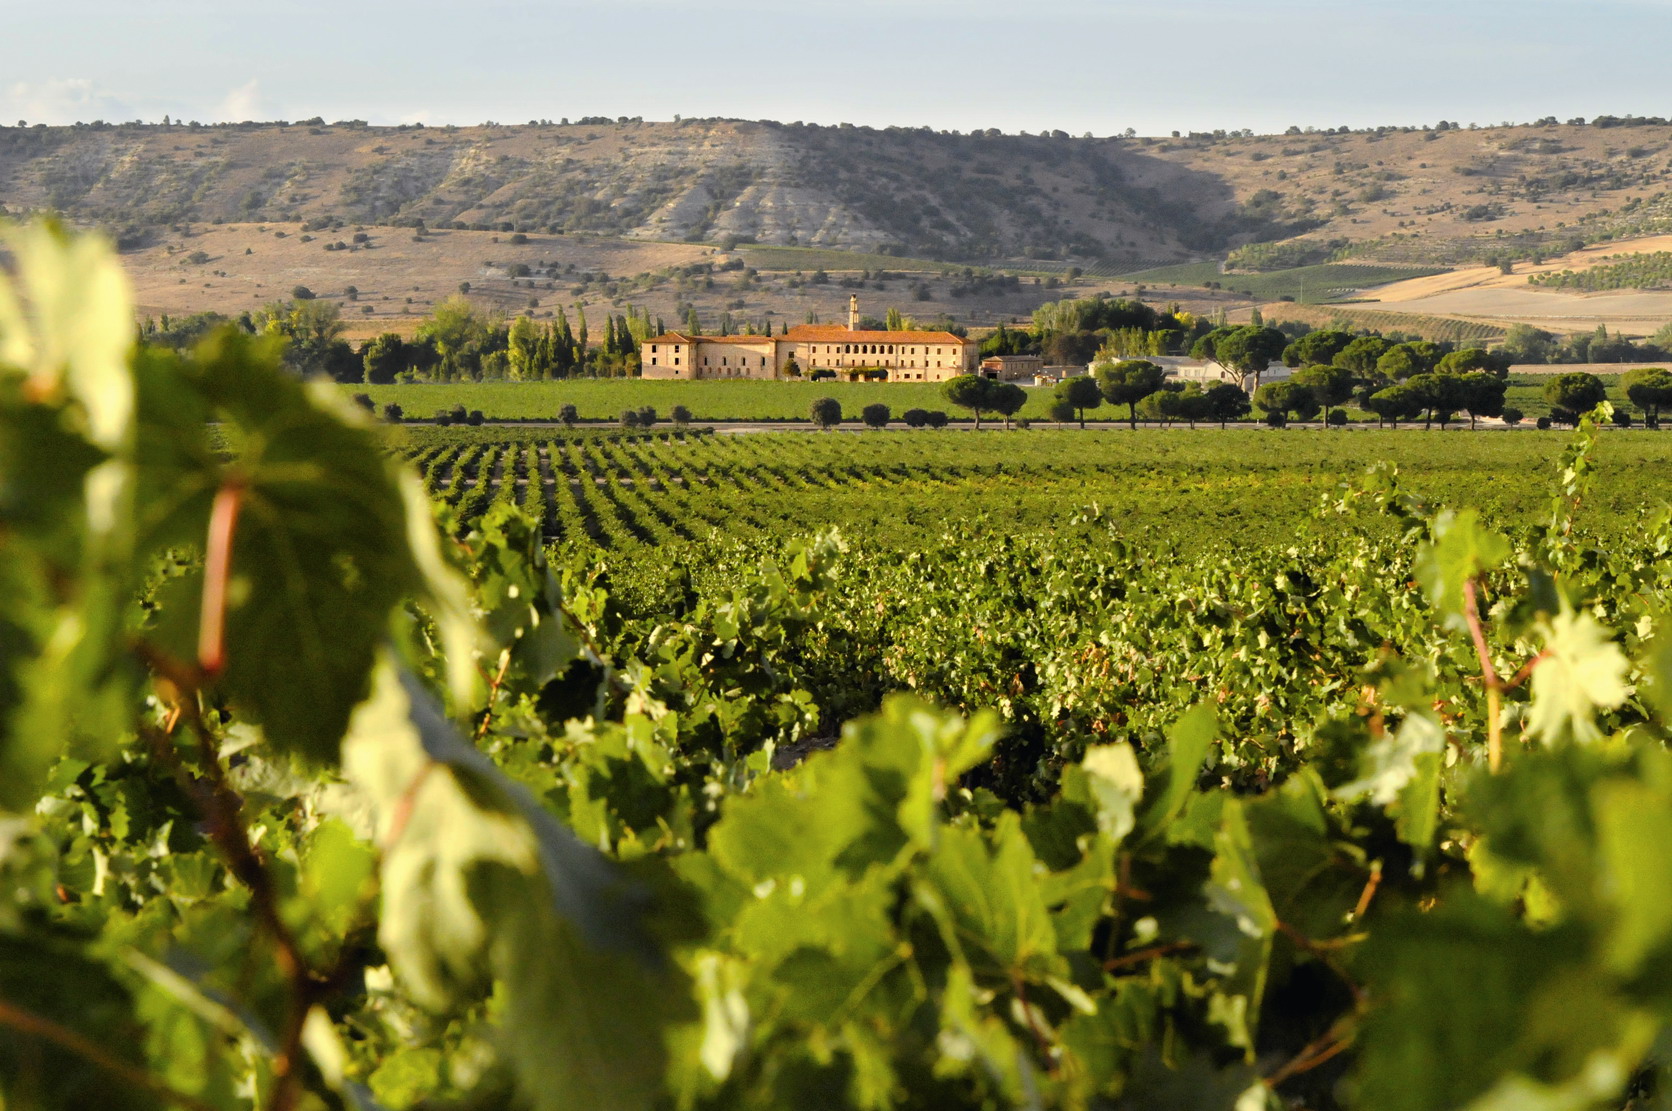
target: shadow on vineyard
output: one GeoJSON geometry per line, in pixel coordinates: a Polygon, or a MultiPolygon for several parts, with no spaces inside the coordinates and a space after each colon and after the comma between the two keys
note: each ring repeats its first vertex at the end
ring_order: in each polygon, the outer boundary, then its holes
{"type": "MultiPolygon", "coordinates": [[[[867,533],[875,503],[849,502],[853,536],[775,521],[734,537],[727,497],[669,498],[747,486],[791,504],[926,474],[927,497],[963,497],[962,480],[907,456],[815,465],[698,437],[555,437],[398,446],[336,392],[288,377],[272,343],[226,332],[187,356],[133,348],[132,308],[116,262],[100,245],[37,226],[3,231],[16,271],[0,288],[0,993],[0,1097],[16,1108],[833,1108],[1554,1109],[1656,1105],[1672,1013],[1672,756],[1665,747],[1672,714],[1672,524],[1666,514],[1610,520],[1601,405],[1553,462],[1554,487],[1505,516],[1431,502],[1389,463],[1307,485],[1308,521],[1282,540],[1201,550],[1142,541],[1104,509],[1080,509],[1064,533],[1000,529],[976,515],[924,533],[867,533]],[[662,545],[711,556],[697,569],[657,555],[662,545]]],[[[968,472],[1002,485],[1027,467],[967,459],[968,472]]]]}

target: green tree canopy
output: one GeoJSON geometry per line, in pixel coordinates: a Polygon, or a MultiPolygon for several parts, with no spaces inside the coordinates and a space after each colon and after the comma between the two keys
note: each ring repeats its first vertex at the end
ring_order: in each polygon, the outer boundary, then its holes
{"type": "Polygon", "coordinates": [[[1401,420],[1411,420],[1422,414],[1425,407],[1421,397],[1410,385],[1402,383],[1377,391],[1364,400],[1364,406],[1381,420],[1386,420],[1396,428],[1401,420]]]}
{"type": "Polygon", "coordinates": [[[1552,407],[1554,418],[1567,423],[1576,423],[1578,417],[1592,409],[1606,399],[1606,387],[1598,377],[1587,372],[1569,372],[1554,376],[1546,382],[1543,393],[1546,400],[1552,407]]]}
{"type": "Polygon", "coordinates": [[[837,399],[829,397],[821,397],[812,403],[810,409],[810,415],[812,422],[822,429],[827,431],[837,426],[841,421],[843,417],[841,405],[837,399]]]}
{"type": "Polygon", "coordinates": [[[1672,405],[1672,373],[1663,368],[1638,368],[1623,376],[1622,385],[1629,401],[1643,411],[1646,423],[1651,427],[1658,427],[1661,409],[1672,405]]]}
{"type": "Polygon", "coordinates": [[[1376,375],[1378,361],[1391,345],[1388,341],[1378,336],[1361,336],[1353,340],[1335,355],[1331,362],[1350,371],[1362,379],[1370,379],[1376,375]]]}
{"type": "Polygon", "coordinates": [[[1319,411],[1319,400],[1309,387],[1294,378],[1265,384],[1258,389],[1255,395],[1255,403],[1268,413],[1281,413],[1285,418],[1308,419],[1319,411]]]}
{"type": "Polygon", "coordinates": [[[976,429],[979,430],[982,414],[993,409],[992,401],[995,382],[981,375],[968,374],[955,377],[942,384],[942,392],[950,404],[970,411],[973,415],[976,429]]]}
{"type": "Polygon", "coordinates": [[[994,383],[989,402],[990,407],[1004,418],[1006,430],[1010,429],[1010,419],[1026,405],[1029,396],[1024,388],[1014,383],[994,383]]]}
{"type": "Polygon", "coordinates": [[[364,372],[365,384],[386,385],[394,383],[398,374],[407,369],[407,345],[400,335],[393,333],[383,333],[366,342],[360,351],[364,372]]]}
{"type": "Polygon", "coordinates": [[[1436,418],[1443,429],[1457,411],[1465,407],[1467,395],[1467,389],[1461,376],[1451,374],[1423,373],[1410,377],[1406,383],[1421,402],[1427,414],[1424,427],[1429,427],[1436,418]]]}
{"type": "Polygon", "coordinates": [[[1508,356],[1511,361],[1517,363],[1542,364],[1550,362],[1558,347],[1556,337],[1551,333],[1523,323],[1509,326],[1499,351],[1508,356]]]}
{"type": "Polygon", "coordinates": [[[1129,427],[1136,428],[1136,404],[1145,397],[1161,388],[1166,375],[1162,367],[1146,360],[1126,360],[1112,364],[1101,364],[1095,368],[1095,376],[1099,391],[1108,402],[1114,405],[1126,404],[1129,408],[1129,427]]]}
{"type": "Polygon", "coordinates": [[[1354,341],[1354,337],[1350,333],[1337,329],[1327,329],[1310,332],[1294,341],[1284,350],[1282,358],[1286,365],[1293,367],[1332,363],[1337,355],[1354,341]]]}
{"type": "Polygon", "coordinates": [[[1287,336],[1276,328],[1252,325],[1233,330],[1215,344],[1215,359],[1223,366],[1239,374],[1245,386],[1251,379],[1257,389],[1262,375],[1272,363],[1279,360],[1289,343],[1287,336]]]}
{"type": "Polygon", "coordinates": [[[1247,393],[1240,387],[1229,383],[1222,382],[1211,385],[1204,393],[1205,417],[1219,422],[1222,428],[1231,420],[1239,420],[1251,411],[1251,402],[1247,393]]]}
{"type": "Polygon", "coordinates": [[[1462,408],[1469,413],[1471,429],[1475,428],[1477,419],[1481,417],[1495,417],[1502,414],[1508,384],[1506,380],[1489,370],[1482,369],[1461,375],[1462,391],[1462,408]]]}
{"type": "Polygon", "coordinates": [[[1481,348],[1464,348],[1445,354],[1436,364],[1434,369],[1441,373],[1465,374],[1476,371],[1496,372],[1501,378],[1507,371],[1507,360],[1494,358],[1491,353],[1481,348]]]}
{"type": "Polygon", "coordinates": [[[1303,368],[1294,375],[1291,380],[1306,387],[1313,395],[1319,404],[1326,409],[1343,404],[1352,397],[1355,381],[1353,374],[1345,368],[1329,364],[1315,364],[1303,368]]]}
{"type": "Polygon", "coordinates": [[[1085,410],[1099,407],[1103,402],[1103,396],[1096,379],[1088,375],[1065,378],[1058,382],[1054,389],[1054,396],[1057,401],[1068,404],[1077,416],[1081,427],[1085,425],[1085,410]]]}
{"type": "Polygon", "coordinates": [[[1384,380],[1403,381],[1428,372],[1429,368],[1423,362],[1418,351],[1411,344],[1398,344],[1389,348],[1378,358],[1375,368],[1375,374],[1384,380]]]}

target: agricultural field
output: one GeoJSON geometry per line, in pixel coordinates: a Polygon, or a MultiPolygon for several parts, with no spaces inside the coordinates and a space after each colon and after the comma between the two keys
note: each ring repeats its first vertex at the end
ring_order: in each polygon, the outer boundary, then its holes
{"type": "MultiPolygon", "coordinates": [[[[459,404],[497,420],[555,420],[561,405],[574,404],[582,420],[614,420],[626,409],[650,406],[665,418],[674,405],[684,404],[698,421],[807,420],[813,400],[831,396],[841,403],[845,416],[856,419],[864,406],[878,401],[889,406],[895,417],[912,407],[945,410],[956,419],[960,414],[949,406],[938,384],[769,381],[709,381],[687,382],[634,379],[571,379],[550,382],[429,384],[349,387],[350,392],[366,392],[378,406],[398,402],[408,418],[426,418],[459,404]]],[[[1029,403],[1020,416],[1043,419],[1048,413],[1052,398],[1050,389],[1029,389],[1029,403]]]]}
{"type": "Polygon", "coordinates": [[[1644,1111],[1672,1088],[1672,875],[1664,848],[1672,832],[1672,517],[1665,510],[1672,437],[1599,427],[1549,434],[1281,431],[825,435],[385,426],[291,373],[274,346],[232,333],[175,358],[132,350],[130,304],[115,257],[42,228],[4,235],[22,279],[2,276],[0,414],[0,1102],[33,1111],[523,1108],[533,1111],[1044,1109],[1051,1111],[1644,1111]]]}
{"type": "MultiPolygon", "coordinates": [[[[914,273],[940,273],[963,269],[959,264],[896,255],[807,247],[745,245],[737,248],[737,252],[748,266],[764,271],[799,271],[810,273],[821,269],[833,271],[880,270],[914,273]]],[[[1040,272],[1054,272],[1054,268],[1040,272]]]]}
{"type": "Polygon", "coordinates": [[[1528,284],[1539,287],[1558,289],[1571,289],[1590,292],[1625,289],[1640,290],[1665,288],[1672,280],[1672,252],[1660,251],[1633,255],[1612,255],[1586,269],[1536,273],[1528,276],[1528,284]]]}
{"type": "Polygon", "coordinates": [[[1328,263],[1260,273],[1223,273],[1217,263],[1202,262],[1167,266],[1120,275],[1121,282],[1146,285],[1153,289],[1162,286],[1202,287],[1214,281],[1227,290],[1242,293],[1257,300],[1273,301],[1288,297],[1305,304],[1327,303],[1367,288],[1443,273],[1440,269],[1352,263],[1328,263]]]}
{"type": "Polygon", "coordinates": [[[1316,328],[1341,327],[1351,331],[1367,331],[1408,334],[1436,342],[1451,342],[1460,346],[1482,346],[1503,339],[1507,330],[1506,325],[1441,315],[1367,309],[1347,304],[1323,306],[1274,301],[1261,307],[1262,315],[1269,324],[1291,321],[1307,324],[1316,328]]]}
{"type": "MultiPolygon", "coordinates": [[[[626,410],[650,406],[665,420],[674,405],[685,405],[697,421],[808,421],[812,400],[832,396],[841,403],[846,421],[857,422],[864,406],[878,401],[889,406],[895,421],[909,408],[946,411],[954,421],[967,419],[968,413],[948,404],[939,385],[911,383],[882,384],[822,382],[722,381],[681,382],[634,379],[571,379],[559,381],[520,383],[505,382],[343,387],[346,393],[366,393],[377,406],[399,403],[407,421],[422,421],[457,405],[482,412],[489,421],[555,421],[562,405],[574,404],[583,421],[614,421],[626,410]]],[[[1514,375],[1505,402],[1532,418],[1549,413],[1540,375],[1514,375]]],[[[1052,401],[1050,388],[1028,387],[1028,402],[1018,418],[1038,422],[1047,420],[1052,401]]],[[[1119,421],[1126,418],[1126,408],[1106,405],[1087,411],[1088,420],[1119,421]]],[[[1617,375],[1600,375],[1617,407],[1627,405],[1617,375]]],[[[1348,410],[1354,420],[1375,420],[1370,414],[1348,410]]]]}
{"type": "Polygon", "coordinates": [[[1640,336],[1651,334],[1672,319],[1672,291],[1653,288],[1653,276],[1665,268],[1664,258],[1672,254],[1672,236],[1658,235],[1626,239],[1575,250],[1537,262],[1517,261],[1506,272],[1493,266],[1475,266],[1389,284],[1372,291],[1375,311],[1468,320],[1500,326],[1520,322],[1555,331],[1588,331],[1602,324],[1611,331],[1640,336]]]}
{"type": "MultiPolygon", "coordinates": [[[[856,541],[906,550],[960,526],[1001,534],[1031,533],[1069,539],[1110,532],[1156,550],[1202,552],[1279,545],[1335,527],[1314,511],[1374,462],[1397,465],[1410,492],[1434,498],[1466,498],[1504,528],[1525,524],[1545,509],[1546,493],[1532,477],[1552,466],[1566,433],[1471,434],[1460,432],[1180,431],[1109,435],[1047,430],[976,436],[957,431],[845,436],[793,433],[734,436],[688,433],[419,428],[400,433],[402,454],[423,474],[426,489],[465,526],[499,502],[522,506],[539,522],[543,535],[572,549],[629,552],[744,540],[781,539],[835,527],[856,541]]],[[[1609,433],[1598,449],[1604,477],[1590,508],[1597,528],[1612,535],[1630,531],[1649,509],[1667,500],[1661,477],[1672,460],[1672,435],[1609,433]]]]}

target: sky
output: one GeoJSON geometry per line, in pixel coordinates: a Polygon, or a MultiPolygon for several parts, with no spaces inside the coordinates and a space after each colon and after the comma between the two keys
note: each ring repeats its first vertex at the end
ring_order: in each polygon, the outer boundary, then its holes
{"type": "Polygon", "coordinates": [[[1165,135],[1171,131],[1433,124],[1442,118],[1466,125],[1609,114],[1672,116],[1662,59],[1672,20],[1672,0],[1154,0],[1144,4],[1071,0],[1027,4],[994,0],[610,0],[446,0],[145,0],[0,0],[0,124],[92,121],[365,119],[374,124],[516,122],[589,116],[710,117],[1038,132],[1165,135]]]}

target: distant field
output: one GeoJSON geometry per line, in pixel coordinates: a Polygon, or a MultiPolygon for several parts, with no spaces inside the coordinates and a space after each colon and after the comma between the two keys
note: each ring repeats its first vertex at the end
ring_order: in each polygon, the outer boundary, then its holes
{"type": "Polygon", "coordinates": [[[1330,327],[1340,320],[1353,329],[1414,334],[1428,340],[1458,343],[1481,343],[1503,339],[1507,329],[1499,324],[1428,314],[1392,312],[1346,306],[1274,303],[1261,307],[1267,322],[1296,321],[1318,327],[1330,327]]]}
{"type": "Polygon", "coordinates": [[[1256,299],[1275,300],[1287,296],[1305,303],[1327,302],[1342,294],[1378,285],[1441,273],[1440,269],[1422,269],[1346,263],[1331,263],[1253,274],[1221,273],[1217,263],[1203,262],[1162,267],[1120,275],[1123,281],[1148,285],[1173,284],[1198,287],[1217,281],[1224,289],[1247,293],[1256,299]]]}
{"type": "MultiPolygon", "coordinates": [[[[627,408],[654,407],[664,419],[675,405],[684,404],[698,421],[807,420],[812,401],[821,397],[836,397],[849,419],[857,419],[863,406],[877,401],[889,406],[895,419],[912,407],[945,411],[956,420],[967,419],[967,413],[948,404],[939,385],[910,383],[888,384],[740,381],[684,382],[631,379],[576,379],[552,382],[431,384],[343,387],[349,393],[367,392],[378,406],[398,402],[408,418],[427,418],[458,404],[496,420],[554,420],[563,404],[574,404],[583,420],[614,420],[627,408]]],[[[1506,403],[1522,410],[1531,419],[1550,411],[1541,394],[1547,375],[1512,375],[1506,403]]],[[[1046,421],[1053,391],[1033,386],[1021,418],[1046,421]]],[[[1626,406],[1619,375],[1600,375],[1616,405],[1626,406]]],[[[1105,405],[1087,413],[1094,420],[1123,420],[1126,410],[1105,405]]]]}
{"type": "Polygon", "coordinates": [[[881,254],[812,248],[739,246],[738,251],[748,265],[760,270],[793,271],[884,269],[897,271],[942,272],[961,270],[962,266],[929,260],[881,254]]]}
{"type": "MultiPolygon", "coordinates": [[[[574,403],[583,419],[614,419],[625,409],[652,406],[665,417],[675,404],[684,404],[697,420],[807,420],[812,402],[821,397],[835,397],[849,416],[856,417],[864,406],[877,401],[888,405],[896,416],[913,407],[945,410],[956,418],[963,415],[947,403],[939,385],[911,383],[883,384],[816,382],[728,381],[681,382],[634,379],[574,379],[554,382],[433,384],[351,387],[352,392],[367,392],[377,404],[399,403],[408,417],[426,417],[457,404],[482,411],[490,419],[553,420],[562,405],[574,403]]],[[[1049,388],[1029,389],[1029,401],[1022,417],[1045,418],[1052,400],[1049,388]]]]}

